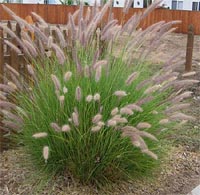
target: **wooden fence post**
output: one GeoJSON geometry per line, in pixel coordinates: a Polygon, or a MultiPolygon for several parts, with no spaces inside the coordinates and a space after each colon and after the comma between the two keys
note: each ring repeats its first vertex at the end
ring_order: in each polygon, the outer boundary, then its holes
{"type": "MultiPolygon", "coordinates": [[[[3,73],[4,59],[4,55],[3,40],[3,29],[0,28],[0,83],[3,83],[3,73]]],[[[1,118],[2,120],[2,116],[0,116],[0,152],[4,151],[3,150],[4,137],[3,136],[3,129],[1,129],[2,125],[1,118]]]]}
{"type": "Polygon", "coordinates": [[[194,39],[194,27],[191,23],[188,28],[188,32],[187,43],[186,58],[185,71],[188,72],[192,70],[192,57],[193,53],[194,39]]]}

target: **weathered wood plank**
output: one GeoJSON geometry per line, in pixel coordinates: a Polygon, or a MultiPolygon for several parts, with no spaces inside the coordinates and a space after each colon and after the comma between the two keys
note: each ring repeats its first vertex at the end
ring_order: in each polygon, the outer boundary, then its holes
{"type": "MultiPolygon", "coordinates": [[[[66,24],[68,19],[68,14],[71,13],[73,14],[78,8],[78,6],[74,6],[52,5],[29,4],[28,4],[6,4],[7,8],[8,7],[18,15],[23,18],[28,15],[33,11],[40,15],[44,18],[47,23],[58,24],[66,24]]],[[[145,18],[143,22],[141,27],[145,28],[155,23],[163,20],[167,22],[171,21],[172,20],[180,20],[183,22],[180,24],[175,25],[178,27],[178,28],[176,32],[183,33],[187,33],[188,25],[192,23],[195,28],[194,34],[199,34],[200,36],[200,12],[196,11],[175,10],[161,9],[155,9],[149,16],[145,18]]],[[[114,13],[114,18],[117,19],[121,22],[122,17],[123,13],[122,12],[122,8],[113,7],[112,10],[113,15],[114,13]]],[[[124,16],[125,23],[134,13],[143,11],[146,9],[130,8],[129,13],[124,16]]],[[[7,20],[11,19],[11,17],[1,8],[0,20],[7,20]]],[[[86,11],[87,7],[87,6],[83,7],[86,11]]],[[[109,15],[107,12],[105,16],[109,15]]],[[[104,18],[107,20],[107,17],[104,18]]]]}
{"type": "MultiPolygon", "coordinates": [[[[0,29],[0,83],[3,83],[3,74],[4,72],[3,73],[4,60],[4,56],[3,41],[3,29],[0,29]]],[[[0,115],[0,152],[2,152],[4,148],[3,147],[4,138],[3,135],[3,129],[1,127],[2,127],[2,123],[1,122],[2,116],[0,115]]]]}

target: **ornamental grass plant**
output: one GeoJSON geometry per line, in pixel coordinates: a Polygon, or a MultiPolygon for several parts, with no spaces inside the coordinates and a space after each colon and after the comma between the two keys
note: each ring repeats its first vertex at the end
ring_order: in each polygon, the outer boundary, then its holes
{"type": "MultiPolygon", "coordinates": [[[[73,14],[69,14],[69,20],[65,27],[65,35],[59,27],[52,27],[56,33],[58,39],[54,39],[50,32],[46,34],[44,30],[48,25],[42,18],[35,13],[32,14],[39,23],[31,26],[6,7],[3,8],[20,24],[21,28],[26,28],[35,34],[34,42],[26,32],[22,32],[22,40],[18,39],[14,32],[3,26],[4,30],[13,37],[23,50],[27,58],[27,71],[29,75],[22,78],[19,73],[10,66],[6,64],[7,77],[5,84],[0,85],[1,94],[0,107],[4,118],[3,123],[8,132],[15,132],[14,136],[24,149],[36,169],[52,176],[68,172],[83,183],[100,185],[120,179],[131,179],[145,174],[156,165],[163,152],[164,129],[173,127],[176,123],[183,123],[194,118],[181,112],[190,105],[187,100],[193,93],[184,89],[199,81],[186,78],[194,72],[181,75],[174,69],[182,63],[174,56],[162,65],[158,66],[157,71],[152,73],[152,65],[146,61],[146,57],[159,48],[160,42],[164,36],[173,31],[172,25],[179,21],[174,21],[169,23],[161,22],[155,24],[144,30],[138,29],[141,20],[160,4],[160,1],[156,1],[142,13],[136,13],[123,25],[113,18],[111,12],[105,24],[105,15],[109,10],[111,5],[110,1],[101,8],[95,6],[87,9],[86,15],[83,16],[83,5],[73,14]],[[124,34],[128,35],[128,39],[121,43],[119,56],[114,55],[115,43],[119,41],[124,34]]],[[[6,41],[9,46],[18,53],[22,52],[10,42],[6,41]]],[[[123,10],[125,14],[128,8],[128,3],[123,10]]]]}

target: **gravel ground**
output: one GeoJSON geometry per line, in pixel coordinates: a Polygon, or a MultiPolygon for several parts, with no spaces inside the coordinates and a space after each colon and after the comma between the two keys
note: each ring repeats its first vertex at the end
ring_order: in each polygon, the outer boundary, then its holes
{"type": "MultiPolygon", "coordinates": [[[[191,107],[188,111],[191,114],[196,117],[196,121],[187,125],[181,129],[177,130],[177,136],[173,137],[175,143],[166,160],[162,165],[160,170],[156,173],[152,173],[155,179],[151,180],[147,179],[140,181],[129,182],[117,184],[113,186],[112,190],[106,188],[105,191],[98,191],[98,190],[88,186],[82,186],[68,175],[61,176],[52,180],[42,192],[38,194],[32,188],[37,185],[35,180],[28,180],[31,176],[34,170],[31,166],[22,166],[22,161],[24,162],[25,158],[21,149],[5,151],[0,157],[0,195],[32,195],[36,194],[41,195],[90,195],[102,194],[123,195],[185,195],[191,191],[195,187],[200,184],[200,104],[200,85],[192,86],[193,96],[193,101],[191,107]]],[[[178,50],[186,51],[186,35],[178,34],[170,34],[163,41],[164,46],[158,52],[151,56],[151,60],[155,62],[161,62],[167,59],[171,56],[178,50]]],[[[193,60],[193,68],[197,73],[196,78],[200,79],[200,36],[195,36],[195,40],[193,60]]],[[[180,67],[179,71],[184,71],[184,64],[180,67]]],[[[185,59],[184,51],[180,58],[185,59]]]]}

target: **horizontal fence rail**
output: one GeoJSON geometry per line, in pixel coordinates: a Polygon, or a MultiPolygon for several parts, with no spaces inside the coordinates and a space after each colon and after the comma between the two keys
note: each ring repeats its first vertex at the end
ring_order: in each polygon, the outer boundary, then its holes
{"type": "MultiPolygon", "coordinates": [[[[13,11],[19,16],[23,18],[32,13],[30,12],[35,12],[41,16],[47,22],[51,24],[66,24],[68,19],[68,13],[74,13],[78,8],[78,6],[55,5],[33,4],[4,4],[8,7],[13,11]]],[[[200,12],[198,11],[171,10],[158,8],[156,9],[150,14],[144,20],[140,26],[141,28],[145,28],[155,23],[160,21],[164,21],[168,22],[174,20],[179,20],[183,23],[176,25],[177,29],[176,32],[181,33],[188,33],[188,25],[192,24],[195,29],[193,34],[200,35],[200,12]]],[[[134,13],[144,11],[145,9],[130,8],[128,13],[124,17],[123,15],[122,8],[118,8],[114,7],[112,11],[114,15],[114,18],[118,19],[121,22],[126,22],[134,13]]],[[[11,17],[3,10],[2,6],[0,6],[0,20],[11,20],[11,17]]],[[[87,9],[87,7],[84,8],[87,9]]]]}

